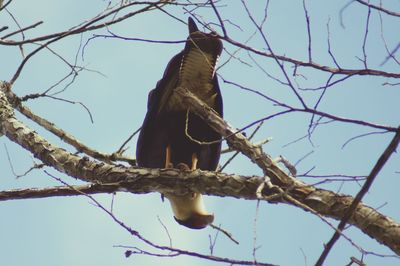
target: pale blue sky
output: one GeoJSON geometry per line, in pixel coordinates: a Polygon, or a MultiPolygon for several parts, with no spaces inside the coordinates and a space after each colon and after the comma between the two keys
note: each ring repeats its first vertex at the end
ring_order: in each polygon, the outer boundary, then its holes
{"type": "MultiPolygon", "coordinates": [[[[83,102],[90,110],[94,120],[92,124],[86,111],[79,106],[44,98],[26,103],[36,113],[51,121],[91,147],[102,152],[114,152],[129,135],[141,125],[146,109],[147,94],[161,77],[169,59],[183,48],[183,44],[156,44],[99,38],[88,43],[83,57],[79,53],[78,64],[103,73],[81,71],[74,83],[60,96],[69,100],[83,102]]],[[[211,262],[183,256],[171,259],[162,259],[136,255],[126,260],[123,249],[112,246],[117,245],[144,246],[116,224],[103,212],[84,197],[71,197],[0,202],[0,265],[60,266],[79,265],[115,266],[163,264],[168,265],[219,265],[211,262]]],[[[393,134],[374,135],[351,142],[344,149],[340,148],[349,138],[375,130],[349,124],[333,123],[321,125],[312,136],[313,147],[307,139],[286,147],[284,145],[306,134],[310,116],[302,114],[291,114],[267,121],[255,138],[256,142],[271,136],[274,141],[264,146],[265,152],[275,157],[281,154],[294,163],[310,151],[314,152],[298,165],[298,172],[303,173],[314,166],[313,174],[338,174],[367,175],[391,138],[393,134]]],[[[333,231],[318,218],[291,206],[268,204],[264,202],[260,206],[257,233],[257,260],[282,265],[313,265],[333,231]]],[[[362,57],[362,46],[367,9],[357,4],[351,6],[342,14],[346,28],[340,27],[339,11],[348,1],[308,1],[312,25],[313,60],[320,64],[335,66],[327,52],[327,22],[330,17],[331,46],[342,68],[362,68],[362,64],[356,57],[362,57]]],[[[320,106],[321,110],[337,115],[392,126],[400,125],[399,86],[381,86],[385,82],[397,82],[386,78],[354,77],[330,89],[320,106]]],[[[168,238],[157,217],[167,226],[175,247],[208,253],[209,233],[214,237],[215,231],[211,229],[195,231],[181,227],[173,219],[169,204],[161,202],[159,194],[137,195],[118,193],[114,200],[114,213],[127,224],[154,242],[168,245],[168,238]]],[[[105,8],[108,1],[15,1],[8,8],[23,27],[43,19],[44,24],[26,33],[27,38],[64,30],[92,17],[105,8]]],[[[215,255],[240,259],[252,260],[252,255],[256,202],[228,198],[206,197],[206,205],[216,216],[215,224],[222,224],[240,243],[239,247],[220,235],[215,248],[215,255]]],[[[265,32],[274,52],[301,60],[307,60],[307,34],[302,1],[271,1],[265,32]]],[[[134,17],[110,28],[113,32],[129,37],[169,40],[184,40],[187,36],[187,29],[185,25],[160,12],[152,12],[134,17]]],[[[47,51],[42,51],[29,61],[12,90],[21,96],[46,90],[70,71],[62,61],[47,51]]],[[[243,91],[219,80],[224,100],[225,120],[239,128],[281,109],[253,94],[243,91]]],[[[226,79],[258,90],[281,101],[299,106],[298,101],[289,89],[268,77],[255,66],[244,50],[237,54],[252,67],[234,60],[220,70],[219,74],[226,79]]],[[[2,136],[0,149],[1,189],[40,187],[60,185],[39,169],[16,180],[10,168],[3,145],[7,147],[16,172],[23,173],[32,165],[33,160],[30,154],[2,136]]],[[[395,153],[380,174],[364,201],[374,207],[383,206],[380,211],[400,222],[398,187],[400,187],[400,157],[395,153]]],[[[227,23],[231,37],[243,42],[255,31],[239,1],[227,1],[229,6],[220,8],[222,16],[241,26],[241,30],[227,23]]],[[[377,12],[372,12],[367,48],[369,67],[378,68],[385,56],[377,12]]],[[[0,80],[10,80],[21,60],[18,48],[0,46],[0,80]]],[[[360,257],[359,253],[343,238],[337,242],[325,265],[346,265],[350,256],[360,257]]],[[[364,235],[357,228],[351,228],[345,232],[359,245],[369,251],[385,254],[392,254],[390,250],[364,235]]],[[[308,78],[289,76],[303,87],[323,86],[330,75],[301,67],[298,72],[308,78]]],[[[72,36],[50,47],[72,62],[79,48],[81,36],[72,36]]],[[[384,32],[389,48],[394,48],[400,41],[397,33],[400,26],[399,19],[383,15],[384,32]]],[[[245,157],[239,157],[224,172],[248,175],[260,175],[261,171],[245,157]]],[[[355,194],[360,187],[360,183],[348,182],[327,184],[324,188],[355,194]]],[[[282,74],[273,60],[259,57],[254,58],[271,74],[282,79],[282,74]]],[[[18,115],[21,119],[54,144],[74,150],[33,123],[18,115]]],[[[398,259],[369,256],[365,259],[368,265],[400,265],[398,259]]],[[[247,1],[259,22],[264,11],[262,1],[247,1]]],[[[17,29],[8,15],[3,11],[0,15],[0,26],[7,25],[17,29]]],[[[218,22],[211,9],[197,11],[207,20],[218,22]]],[[[319,95],[311,92],[301,92],[311,107],[319,95]]],[[[266,47],[258,36],[248,44],[262,51],[266,47]]],[[[185,21],[188,17],[180,7],[167,9],[185,21]]],[[[71,184],[80,183],[49,168],[49,172],[71,184]]],[[[389,61],[382,70],[399,73],[399,66],[389,61]]],[[[106,207],[111,205],[111,195],[96,196],[106,207]]],[[[135,155],[136,138],[129,143],[129,156],[135,155]]],[[[392,1],[386,7],[400,10],[399,3],[392,1]]],[[[90,31],[82,36],[84,42],[94,34],[90,31]]],[[[224,42],[225,47],[232,52],[235,48],[224,42]]],[[[224,51],[220,63],[229,57],[224,51]]],[[[303,181],[310,183],[319,182],[308,178],[303,181]]],[[[294,70],[286,64],[289,74],[294,70]]],[[[26,53],[35,46],[26,47],[26,53]]],[[[221,163],[225,162],[227,156],[223,156],[221,163]]]]}

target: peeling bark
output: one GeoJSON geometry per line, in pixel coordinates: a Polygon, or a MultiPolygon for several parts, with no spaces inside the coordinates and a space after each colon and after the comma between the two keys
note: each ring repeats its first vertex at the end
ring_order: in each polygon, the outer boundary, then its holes
{"type": "MultiPolygon", "coordinates": [[[[0,133],[5,135],[12,141],[22,146],[45,164],[72,177],[97,184],[98,188],[105,186],[108,190],[103,192],[127,191],[134,193],[167,192],[186,193],[190,190],[205,194],[224,197],[226,196],[251,200],[264,200],[275,203],[280,202],[302,207],[291,202],[286,201],[267,186],[260,191],[259,190],[265,183],[266,177],[233,175],[198,170],[189,172],[184,172],[174,169],[150,169],[120,166],[96,161],[75,155],[50,143],[15,118],[14,111],[3,91],[0,88],[0,133]],[[268,197],[273,195],[277,197],[268,197]]],[[[235,149],[240,151],[258,165],[271,180],[274,186],[278,186],[287,194],[306,206],[305,210],[311,209],[322,215],[340,220],[354,199],[353,197],[339,194],[307,185],[300,181],[288,175],[273,162],[270,156],[264,153],[260,147],[254,146],[241,134],[233,134],[234,130],[205,105],[183,90],[182,94],[186,103],[215,129],[227,138],[228,143],[235,149]]],[[[371,237],[393,250],[396,254],[400,255],[400,224],[380,213],[372,208],[360,203],[353,214],[349,222],[371,237]]],[[[5,191],[0,196],[0,201],[15,198],[18,193],[5,191]]],[[[34,193],[26,194],[25,198],[32,198],[34,193]]]]}

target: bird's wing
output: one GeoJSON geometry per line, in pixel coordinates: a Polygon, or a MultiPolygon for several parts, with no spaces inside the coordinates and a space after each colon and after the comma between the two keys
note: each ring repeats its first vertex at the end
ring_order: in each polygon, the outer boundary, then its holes
{"type": "Polygon", "coordinates": [[[165,125],[161,114],[164,107],[178,82],[179,74],[179,68],[182,58],[182,52],[172,58],[168,64],[162,79],[157,83],[156,88],[149,93],[148,102],[148,109],[138,138],[136,154],[138,165],[143,167],[158,168],[163,168],[165,163],[165,148],[167,144],[167,131],[168,127],[165,125]]]}

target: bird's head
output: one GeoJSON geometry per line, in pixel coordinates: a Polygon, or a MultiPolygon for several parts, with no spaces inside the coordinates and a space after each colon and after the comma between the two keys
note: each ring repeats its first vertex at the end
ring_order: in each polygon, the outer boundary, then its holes
{"type": "Polygon", "coordinates": [[[204,228],[213,222],[214,218],[214,214],[209,214],[205,209],[201,193],[192,193],[189,195],[182,196],[170,195],[165,195],[169,200],[171,204],[173,211],[175,220],[180,224],[189,228],[194,229],[200,229],[204,228]]]}
{"type": "MultiPolygon", "coordinates": [[[[222,41],[218,37],[218,36],[215,32],[207,33],[200,31],[194,21],[190,16],[188,19],[189,36],[188,39],[190,41],[186,42],[186,46],[187,45],[200,50],[205,53],[209,54],[218,59],[222,51],[223,47],[222,41]]],[[[216,59],[215,62],[216,64],[216,59]]]]}

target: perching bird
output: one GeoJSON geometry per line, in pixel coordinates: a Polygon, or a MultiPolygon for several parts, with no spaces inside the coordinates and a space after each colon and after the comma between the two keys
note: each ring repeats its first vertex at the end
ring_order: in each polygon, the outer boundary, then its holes
{"type": "MultiPolygon", "coordinates": [[[[138,165],[142,167],[155,168],[177,168],[189,170],[197,169],[214,171],[217,167],[221,149],[221,136],[210,127],[200,118],[183,105],[179,95],[173,91],[178,87],[185,87],[218,113],[222,118],[223,112],[222,99],[215,70],[217,61],[222,51],[222,43],[214,33],[206,33],[199,31],[193,19],[188,19],[189,35],[184,50],[174,56],[168,64],[163,76],[154,89],[149,93],[148,102],[148,109],[138,138],[136,155],[138,165]]],[[[215,215],[207,213],[204,206],[201,194],[197,193],[181,196],[168,193],[164,196],[170,200],[175,220],[180,224],[193,229],[201,229],[212,223],[215,215]]]]}

